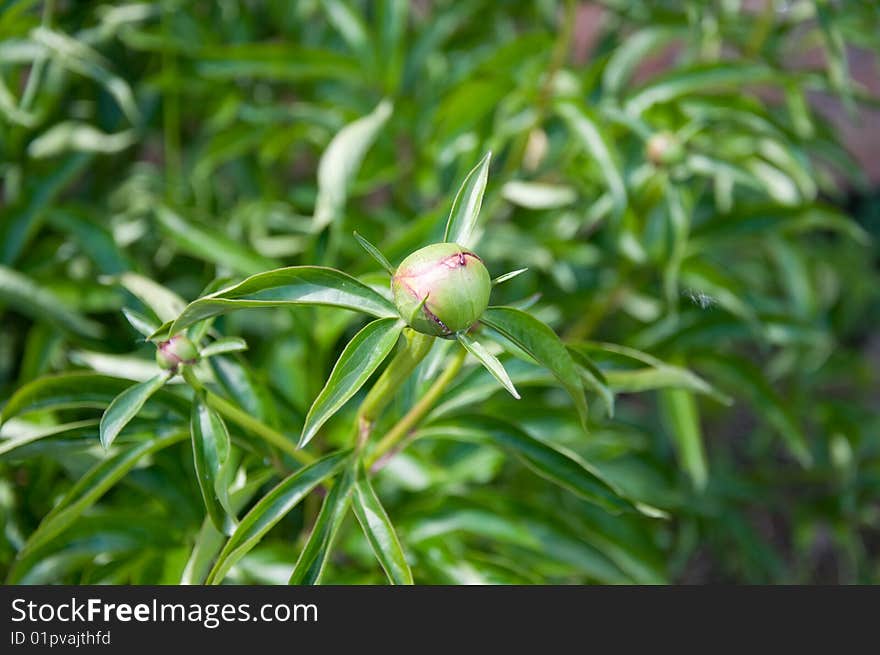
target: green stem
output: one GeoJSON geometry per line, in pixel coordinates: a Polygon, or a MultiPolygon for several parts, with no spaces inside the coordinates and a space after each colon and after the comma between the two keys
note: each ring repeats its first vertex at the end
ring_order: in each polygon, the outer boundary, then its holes
{"type": "MultiPolygon", "coordinates": [[[[172,200],[179,201],[183,187],[182,164],[180,141],[180,112],[179,97],[173,85],[162,97],[163,121],[164,155],[166,166],[166,194],[172,200]]],[[[176,55],[170,50],[163,54],[162,61],[162,66],[166,75],[176,81],[178,71],[176,55]]],[[[163,12],[162,25],[165,37],[171,39],[171,17],[169,12],[163,12]]]]}
{"type": "Polygon", "coordinates": [[[182,374],[187,383],[195,390],[204,392],[207,404],[226,418],[248,431],[260,437],[266,442],[284,452],[303,464],[308,464],[316,460],[311,454],[297,448],[295,444],[284,435],[258,420],[217,394],[205,388],[192,370],[188,367],[182,367],[182,374]]]}
{"type": "Polygon", "coordinates": [[[466,356],[466,351],[461,347],[452,361],[440,376],[422,397],[395,426],[391,428],[379,442],[367,461],[369,470],[386,455],[398,446],[400,442],[408,436],[410,432],[424,417],[431,410],[438,399],[459,372],[466,356]]]}
{"type": "MultiPolygon", "coordinates": [[[[41,55],[34,60],[20,103],[20,109],[25,112],[29,111],[35,99],[47,61],[47,57],[41,55]]],[[[54,0],[47,0],[44,6],[41,22],[42,27],[47,28],[51,27],[54,10],[54,0]]]]}
{"type": "Polygon", "coordinates": [[[409,328],[405,328],[403,333],[407,343],[403,349],[399,350],[365,398],[358,411],[356,424],[358,432],[359,442],[362,446],[369,436],[373,424],[381,413],[416,367],[428,353],[436,337],[419,333],[409,328]]]}

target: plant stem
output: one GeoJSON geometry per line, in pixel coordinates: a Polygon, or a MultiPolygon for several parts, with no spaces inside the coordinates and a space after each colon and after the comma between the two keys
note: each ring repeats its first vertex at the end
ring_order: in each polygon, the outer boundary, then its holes
{"type": "Polygon", "coordinates": [[[284,452],[303,464],[308,464],[316,460],[312,455],[300,449],[284,435],[250,415],[222,397],[207,389],[204,386],[189,367],[183,367],[182,374],[187,383],[196,391],[204,392],[207,404],[226,418],[243,428],[255,434],[271,445],[284,452]]]}
{"type": "Polygon", "coordinates": [[[460,348],[453,360],[440,376],[422,397],[384,436],[370,455],[367,468],[371,469],[396,447],[424,417],[432,408],[442,393],[459,372],[466,356],[466,350],[460,348]]]}
{"type": "MultiPolygon", "coordinates": [[[[35,99],[47,61],[47,56],[40,55],[33,62],[20,103],[20,109],[25,112],[30,110],[35,99]]],[[[41,26],[50,29],[54,11],[54,0],[47,0],[43,8],[41,26]]]]}
{"type": "Polygon", "coordinates": [[[356,422],[358,443],[361,448],[368,438],[373,425],[381,412],[392,399],[405,381],[430,350],[434,342],[435,337],[419,333],[409,328],[405,328],[403,333],[407,342],[403,349],[399,350],[365,398],[358,411],[356,422]]]}

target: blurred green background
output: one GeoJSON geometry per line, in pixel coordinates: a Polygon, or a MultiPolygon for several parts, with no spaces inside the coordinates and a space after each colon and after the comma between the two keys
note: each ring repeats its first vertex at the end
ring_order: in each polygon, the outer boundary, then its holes
{"type": "MultiPolygon", "coordinates": [[[[493,152],[478,249],[493,276],[526,266],[530,271],[493,291],[493,302],[528,305],[569,343],[585,345],[616,398],[591,396],[590,434],[582,433],[567,398],[525,362],[505,360],[524,397],[514,402],[478,367],[469,366],[429,420],[453,425],[474,414],[499,415],[583,457],[641,503],[645,513],[610,516],[488,447],[419,439],[379,474],[377,488],[412,561],[417,583],[880,583],[880,281],[877,238],[880,234],[880,10],[875,2],[771,0],[555,2],[340,0],[113,3],[108,2],[0,0],[0,406],[23,384],[76,369],[134,381],[153,374],[152,353],[120,313],[123,306],[144,311],[156,283],[190,301],[209,285],[285,265],[322,263],[368,278],[377,269],[350,235],[358,229],[396,264],[413,249],[441,238],[443,221],[460,180],[489,149],[493,152]]],[[[67,389],[68,401],[7,421],[0,430],[0,574],[15,582],[189,582],[205,516],[187,449],[176,447],[154,454],[120,479],[92,488],[84,474],[105,459],[93,422],[107,402],[102,389],[67,389]],[[72,490],[79,503],[67,529],[25,562],[16,556],[53,504],[72,490]],[[22,441],[77,419],[87,421],[78,429],[22,441]]],[[[298,310],[233,314],[216,323],[222,334],[244,336],[251,348],[213,371],[239,406],[294,438],[344,343],[360,324],[344,311],[298,310]]],[[[316,507],[308,504],[282,521],[230,574],[231,581],[285,583],[316,507]]],[[[379,582],[383,579],[358,531],[346,525],[325,578],[331,583],[379,582]]],[[[176,419],[160,412],[138,420],[141,433],[160,434],[176,419]]],[[[401,391],[392,412],[403,413],[419,390],[417,379],[401,391]]],[[[267,475],[292,463],[267,451],[267,475]]],[[[329,443],[345,431],[350,412],[330,425],[329,443]]]]}

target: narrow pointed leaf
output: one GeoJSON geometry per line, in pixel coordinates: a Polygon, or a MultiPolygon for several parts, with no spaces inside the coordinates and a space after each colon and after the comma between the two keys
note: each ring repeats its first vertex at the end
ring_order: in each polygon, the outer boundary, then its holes
{"type": "Polygon", "coordinates": [[[183,251],[199,259],[231,269],[238,273],[246,275],[255,274],[278,266],[278,261],[261,256],[238,240],[234,239],[207,225],[201,225],[182,216],[177,212],[165,206],[160,206],[155,213],[161,227],[170,240],[183,251]]]}
{"type": "MultiPolygon", "coordinates": [[[[88,408],[105,409],[119,395],[130,387],[130,381],[114,377],[84,372],[73,372],[41,377],[26,384],[16,391],[3,408],[0,418],[0,423],[12,417],[38,410],[45,411],[72,408],[88,408]]],[[[189,414],[189,404],[187,400],[164,389],[160,389],[150,400],[183,417],[189,414]]]]}
{"type": "Polygon", "coordinates": [[[492,152],[488,152],[483,158],[468,174],[459,189],[453,203],[447,222],[444,235],[444,242],[451,242],[465,247],[469,247],[472,233],[477,222],[488,178],[488,171],[492,152]]]}
{"type": "Polygon", "coordinates": [[[160,327],[158,323],[139,312],[129,308],[123,307],[122,312],[129,324],[139,333],[146,338],[156,331],[160,327]]]}
{"type": "Polygon", "coordinates": [[[429,437],[461,439],[492,444],[514,454],[539,475],[589,501],[599,505],[612,512],[619,512],[632,507],[630,503],[623,498],[614,485],[605,478],[600,472],[577,455],[562,446],[535,438],[517,426],[494,417],[473,415],[465,418],[460,417],[454,422],[441,421],[433,424],[417,433],[419,437],[429,437]]]}
{"type": "MultiPolygon", "coordinates": [[[[181,575],[180,584],[184,585],[203,584],[210,571],[212,562],[223,545],[226,538],[222,532],[217,530],[211,518],[206,516],[203,522],[188,560],[181,575]]],[[[271,471],[264,471],[248,481],[246,485],[233,491],[230,495],[230,514],[234,516],[247,504],[258,490],[271,476],[271,471]]]]}
{"type": "Polygon", "coordinates": [[[177,317],[186,305],[185,301],[177,294],[149,278],[131,272],[127,272],[120,275],[106,278],[119,284],[136,297],[145,305],[150,308],[161,321],[169,321],[177,317]]]}
{"type": "Polygon", "coordinates": [[[57,536],[73,524],[77,519],[115,484],[127,474],[144,457],[181,441],[186,437],[185,433],[177,433],[143,442],[129,448],[110,458],[102,460],[78,480],[72,488],[43,520],[38,528],[31,535],[19,554],[19,559],[57,536]]]}
{"type": "Polygon", "coordinates": [[[386,512],[374,490],[361,463],[352,498],[353,510],[374,553],[391,583],[397,585],[414,585],[413,577],[398,537],[386,512]]]}
{"type": "Polygon", "coordinates": [[[354,236],[364,250],[381,266],[390,274],[394,275],[395,269],[379,249],[362,236],[355,230],[354,236]]]}
{"type": "Polygon", "coordinates": [[[521,268],[523,269],[518,269],[499,276],[492,280],[492,285],[496,286],[500,284],[516,277],[523,273],[528,271],[528,268],[521,268]]]}
{"type": "Polygon", "coordinates": [[[208,578],[208,583],[217,584],[221,582],[232,566],[253,548],[271,528],[285,516],[317,486],[335,474],[350,455],[347,450],[331,454],[292,474],[267,493],[242,519],[234,532],[223,548],[208,578]]]}
{"type": "Polygon", "coordinates": [[[146,402],[168,379],[168,374],[164,372],[144,382],[133,385],[124,391],[115,398],[102,416],[100,424],[100,441],[105,448],[109,447],[121,431],[137,414],[142,408],[146,402]]]}
{"type": "Polygon", "coordinates": [[[515,398],[519,400],[520,396],[501,362],[480,343],[472,339],[463,333],[458,333],[457,338],[464,348],[478,360],[508,391],[515,398]]]}
{"type": "Polygon", "coordinates": [[[708,480],[708,468],[696,402],[692,392],[680,389],[665,389],[660,392],[659,396],[662,415],[674,440],[680,461],[697,489],[704,489],[708,480]]]}
{"type": "Polygon", "coordinates": [[[232,526],[231,521],[233,517],[229,517],[220,498],[227,499],[228,493],[219,487],[225,482],[223,472],[229,461],[231,447],[229,434],[221,417],[207,405],[201,394],[193,401],[190,428],[196,476],[208,515],[218,530],[225,533],[230,531],[232,526]]]}
{"type": "Polygon", "coordinates": [[[384,318],[371,322],[355,335],[343,351],[335,365],[326,384],[315,400],[307,416],[298,447],[304,447],[314,436],[323,424],[339,410],[366,382],[393,349],[404,326],[403,322],[394,318],[384,318]]]}
{"type": "Polygon", "coordinates": [[[104,330],[101,325],[87,318],[73,308],[69,307],[51,291],[28,276],[10,268],[0,266],[0,303],[7,305],[27,316],[39,321],[43,320],[68,333],[89,338],[95,338],[103,335],[104,330]]]}
{"type": "Polygon", "coordinates": [[[15,429],[11,429],[15,422],[6,423],[0,431],[0,458],[19,448],[38,441],[60,435],[69,435],[73,433],[86,433],[82,436],[87,438],[93,435],[99,421],[92,419],[85,420],[50,426],[30,427],[21,433],[17,434],[15,429]]]}
{"type": "Polygon", "coordinates": [[[595,161],[600,173],[604,178],[612,198],[615,214],[620,215],[627,206],[627,192],[621,168],[615,155],[615,150],[606,135],[606,131],[600,124],[601,119],[585,107],[568,102],[558,104],[557,111],[567,124],[580,145],[595,161]]]}
{"type": "Polygon", "coordinates": [[[252,276],[237,284],[191,302],[174,321],[165,324],[151,338],[164,339],[204,319],[241,309],[293,305],[320,305],[338,307],[366,313],[380,318],[398,315],[392,303],[365,284],[343,272],[331,268],[310,266],[302,266],[277,269],[252,276]]]}
{"type": "Polygon", "coordinates": [[[482,322],[500,333],[550,371],[570,394],[583,424],[587,422],[587,406],[581,379],[574,362],[563,343],[551,328],[526,312],[509,307],[489,307],[481,318],[482,322]]]}
{"type": "Polygon", "coordinates": [[[220,354],[234,352],[245,351],[248,347],[247,343],[242,339],[238,337],[225,337],[214,341],[200,351],[200,357],[209,357],[220,354]]]}
{"type": "Polygon", "coordinates": [[[357,461],[353,458],[325,499],[306,544],[297,561],[288,583],[292,585],[314,585],[319,584],[326,562],[330,555],[336,535],[349,509],[356,475],[357,461]]]}

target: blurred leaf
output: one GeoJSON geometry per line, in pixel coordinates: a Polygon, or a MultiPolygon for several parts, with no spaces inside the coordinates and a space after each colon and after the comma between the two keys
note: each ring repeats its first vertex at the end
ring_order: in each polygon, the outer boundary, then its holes
{"type": "Polygon", "coordinates": [[[246,275],[250,275],[277,267],[277,262],[259,255],[248,248],[242,246],[240,242],[204,228],[184,219],[177,213],[165,206],[160,206],[156,212],[156,216],[168,236],[184,251],[196,257],[246,275]]]}
{"type": "Polygon", "coordinates": [[[224,337],[215,340],[200,350],[200,356],[204,358],[210,357],[221,354],[244,351],[248,348],[247,344],[243,339],[236,337],[224,337]]]}
{"type": "Polygon", "coordinates": [[[101,461],[85,474],[44,518],[39,527],[31,535],[17,557],[22,560],[31,552],[56,537],[73,524],[76,520],[117,482],[125,476],[143,458],[184,439],[186,435],[181,433],[175,433],[170,435],[143,442],[107,459],[101,461]]]}
{"type": "Polygon", "coordinates": [[[136,137],[133,131],[129,130],[111,134],[105,133],[88,124],[74,121],[66,121],[52,127],[38,137],[31,141],[28,147],[28,154],[36,159],[53,157],[66,152],[90,152],[106,154],[112,154],[121,152],[135,143],[136,137]]]}
{"type": "Polygon", "coordinates": [[[746,396],[764,418],[783,438],[789,450],[801,465],[807,467],[811,466],[813,459],[805,435],[780,395],[772,388],[760,370],[745,359],[718,354],[714,355],[701,355],[698,360],[727,383],[733,392],[746,396]]]}
{"type": "MultiPolygon", "coordinates": [[[[131,387],[130,382],[122,379],[82,372],[70,372],[39,378],[21,387],[9,399],[0,415],[0,422],[4,422],[14,416],[38,410],[46,411],[70,408],[93,408],[104,409],[121,393],[131,387]]],[[[156,403],[181,416],[188,415],[189,407],[188,401],[181,397],[161,389],[152,398],[156,403]]]]}
{"type": "Polygon", "coordinates": [[[698,408],[692,392],[679,389],[666,389],[661,391],[659,397],[662,412],[672,436],[675,441],[680,460],[695,486],[699,490],[704,489],[708,480],[708,469],[699,420],[698,408]]]}
{"type": "Polygon", "coordinates": [[[487,442],[512,452],[536,473],[585,499],[597,504],[611,512],[616,513],[631,507],[600,474],[597,470],[572,452],[560,446],[536,439],[515,425],[490,417],[473,415],[459,421],[434,423],[416,433],[421,437],[454,438],[487,442]]]}
{"type": "Polygon", "coordinates": [[[68,307],[50,291],[18,271],[0,265],[0,301],[11,306],[17,311],[36,320],[46,320],[61,330],[85,337],[96,338],[102,336],[104,331],[102,326],[68,307]]]}
{"type": "Polygon", "coordinates": [[[599,117],[585,107],[579,106],[569,102],[563,102],[557,105],[557,112],[565,121],[580,145],[596,162],[612,197],[615,214],[621,214],[627,206],[627,195],[625,182],[619,165],[616,160],[615,151],[607,135],[607,131],[601,126],[599,117]]]}
{"type": "Polygon", "coordinates": [[[574,203],[577,197],[576,191],[571,187],[533,182],[519,181],[506,182],[502,189],[502,196],[510,202],[518,206],[530,209],[550,209],[568,206],[574,203]]]}
{"type": "Polygon", "coordinates": [[[314,230],[319,231],[342,215],[348,194],[348,190],[356,175],[364,156],[391,115],[393,104],[388,100],[383,100],[372,113],[347,125],[330,142],[321,158],[318,169],[318,195],[315,206],[314,219],[314,230]]]}

